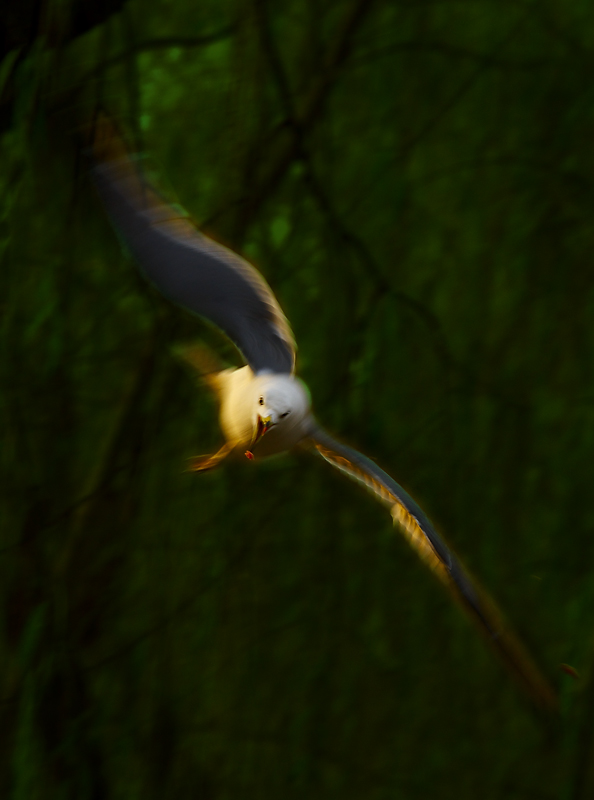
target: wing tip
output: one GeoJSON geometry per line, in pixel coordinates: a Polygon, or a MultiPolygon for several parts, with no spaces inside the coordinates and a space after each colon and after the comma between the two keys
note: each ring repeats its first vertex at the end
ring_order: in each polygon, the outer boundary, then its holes
{"type": "Polygon", "coordinates": [[[462,605],[491,650],[504,667],[515,684],[530,701],[535,710],[551,715],[559,712],[559,702],[556,690],[539,667],[527,648],[508,622],[495,602],[476,580],[470,578],[457,561],[458,573],[451,586],[458,603],[462,605]],[[470,586],[470,594],[466,589],[470,586]]]}

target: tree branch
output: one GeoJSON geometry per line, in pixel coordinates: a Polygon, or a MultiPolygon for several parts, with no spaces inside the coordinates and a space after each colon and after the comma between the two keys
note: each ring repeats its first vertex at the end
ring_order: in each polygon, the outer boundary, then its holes
{"type": "MultiPolygon", "coordinates": [[[[334,41],[329,47],[324,62],[317,79],[301,101],[295,103],[294,113],[282,120],[265,140],[251,156],[253,163],[258,164],[261,160],[265,165],[250,192],[249,198],[245,197],[240,202],[240,211],[234,227],[232,241],[236,246],[243,238],[245,231],[263,204],[280,183],[298,153],[298,140],[294,133],[296,126],[302,132],[312,127],[319,117],[330,92],[338,77],[340,69],[346,61],[352,49],[355,36],[373,5],[373,0],[355,0],[350,8],[334,41]]],[[[286,87],[282,93],[285,99],[289,96],[286,87]]]]}

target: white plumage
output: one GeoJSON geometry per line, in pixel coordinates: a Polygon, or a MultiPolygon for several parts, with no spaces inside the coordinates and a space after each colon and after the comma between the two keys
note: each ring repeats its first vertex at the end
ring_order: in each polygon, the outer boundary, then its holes
{"type": "Polygon", "coordinates": [[[241,451],[246,450],[260,457],[276,454],[292,448],[312,432],[314,424],[311,414],[311,405],[308,391],[302,381],[293,375],[262,373],[255,375],[248,365],[242,368],[225,370],[210,377],[209,381],[218,394],[220,406],[220,424],[228,444],[241,451]],[[268,425],[266,433],[258,436],[263,419],[268,425]]]}

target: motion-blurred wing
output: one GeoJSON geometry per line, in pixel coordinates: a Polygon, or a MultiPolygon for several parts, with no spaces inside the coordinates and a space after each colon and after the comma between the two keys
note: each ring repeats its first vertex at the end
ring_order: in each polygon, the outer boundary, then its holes
{"type": "Polygon", "coordinates": [[[291,330],[270,288],[257,270],[230,250],[199,233],[181,209],[166,202],[149,182],[136,159],[130,156],[115,128],[108,120],[103,119],[98,126],[93,147],[94,166],[92,172],[99,193],[113,224],[133,256],[147,276],[167,298],[208,319],[224,331],[239,349],[254,372],[267,370],[278,373],[291,373],[294,367],[295,347],[291,330]]]}
{"type": "Polygon", "coordinates": [[[312,442],[324,459],[354,479],[364,484],[381,500],[389,506],[394,521],[398,523],[412,546],[433,571],[451,591],[483,632],[491,644],[535,703],[541,708],[554,709],[557,704],[555,692],[538,669],[521,643],[505,624],[499,611],[486,593],[470,580],[461,565],[438,535],[427,517],[407,493],[388,475],[373,462],[357,451],[337,442],[324,431],[316,427],[310,436],[312,442]]]}

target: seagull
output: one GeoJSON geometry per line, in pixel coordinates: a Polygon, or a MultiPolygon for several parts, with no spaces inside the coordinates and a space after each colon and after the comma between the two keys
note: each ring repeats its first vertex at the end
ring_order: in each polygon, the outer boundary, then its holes
{"type": "MultiPolygon", "coordinates": [[[[289,325],[272,291],[259,271],[236,253],[201,233],[181,207],[166,200],[143,170],[140,157],[131,153],[113,121],[103,115],[94,125],[90,150],[92,178],[105,210],[123,244],[149,281],[170,301],[216,325],[230,339],[246,362],[243,367],[211,371],[203,376],[218,398],[220,425],[226,441],[217,453],[192,459],[190,469],[200,472],[214,468],[230,455],[242,454],[252,461],[305,445],[322,456],[329,464],[365,486],[389,509],[391,516],[417,553],[465,610],[537,708],[550,711],[557,707],[555,692],[485,591],[473,580],[410,495],[372,460],[329,435],[314,419],[308,387],[295,375],[296,344],[289,325]]],[[[198,368],[202,359],[199,349],[188,348],[186,358],[198,368]]]]}

